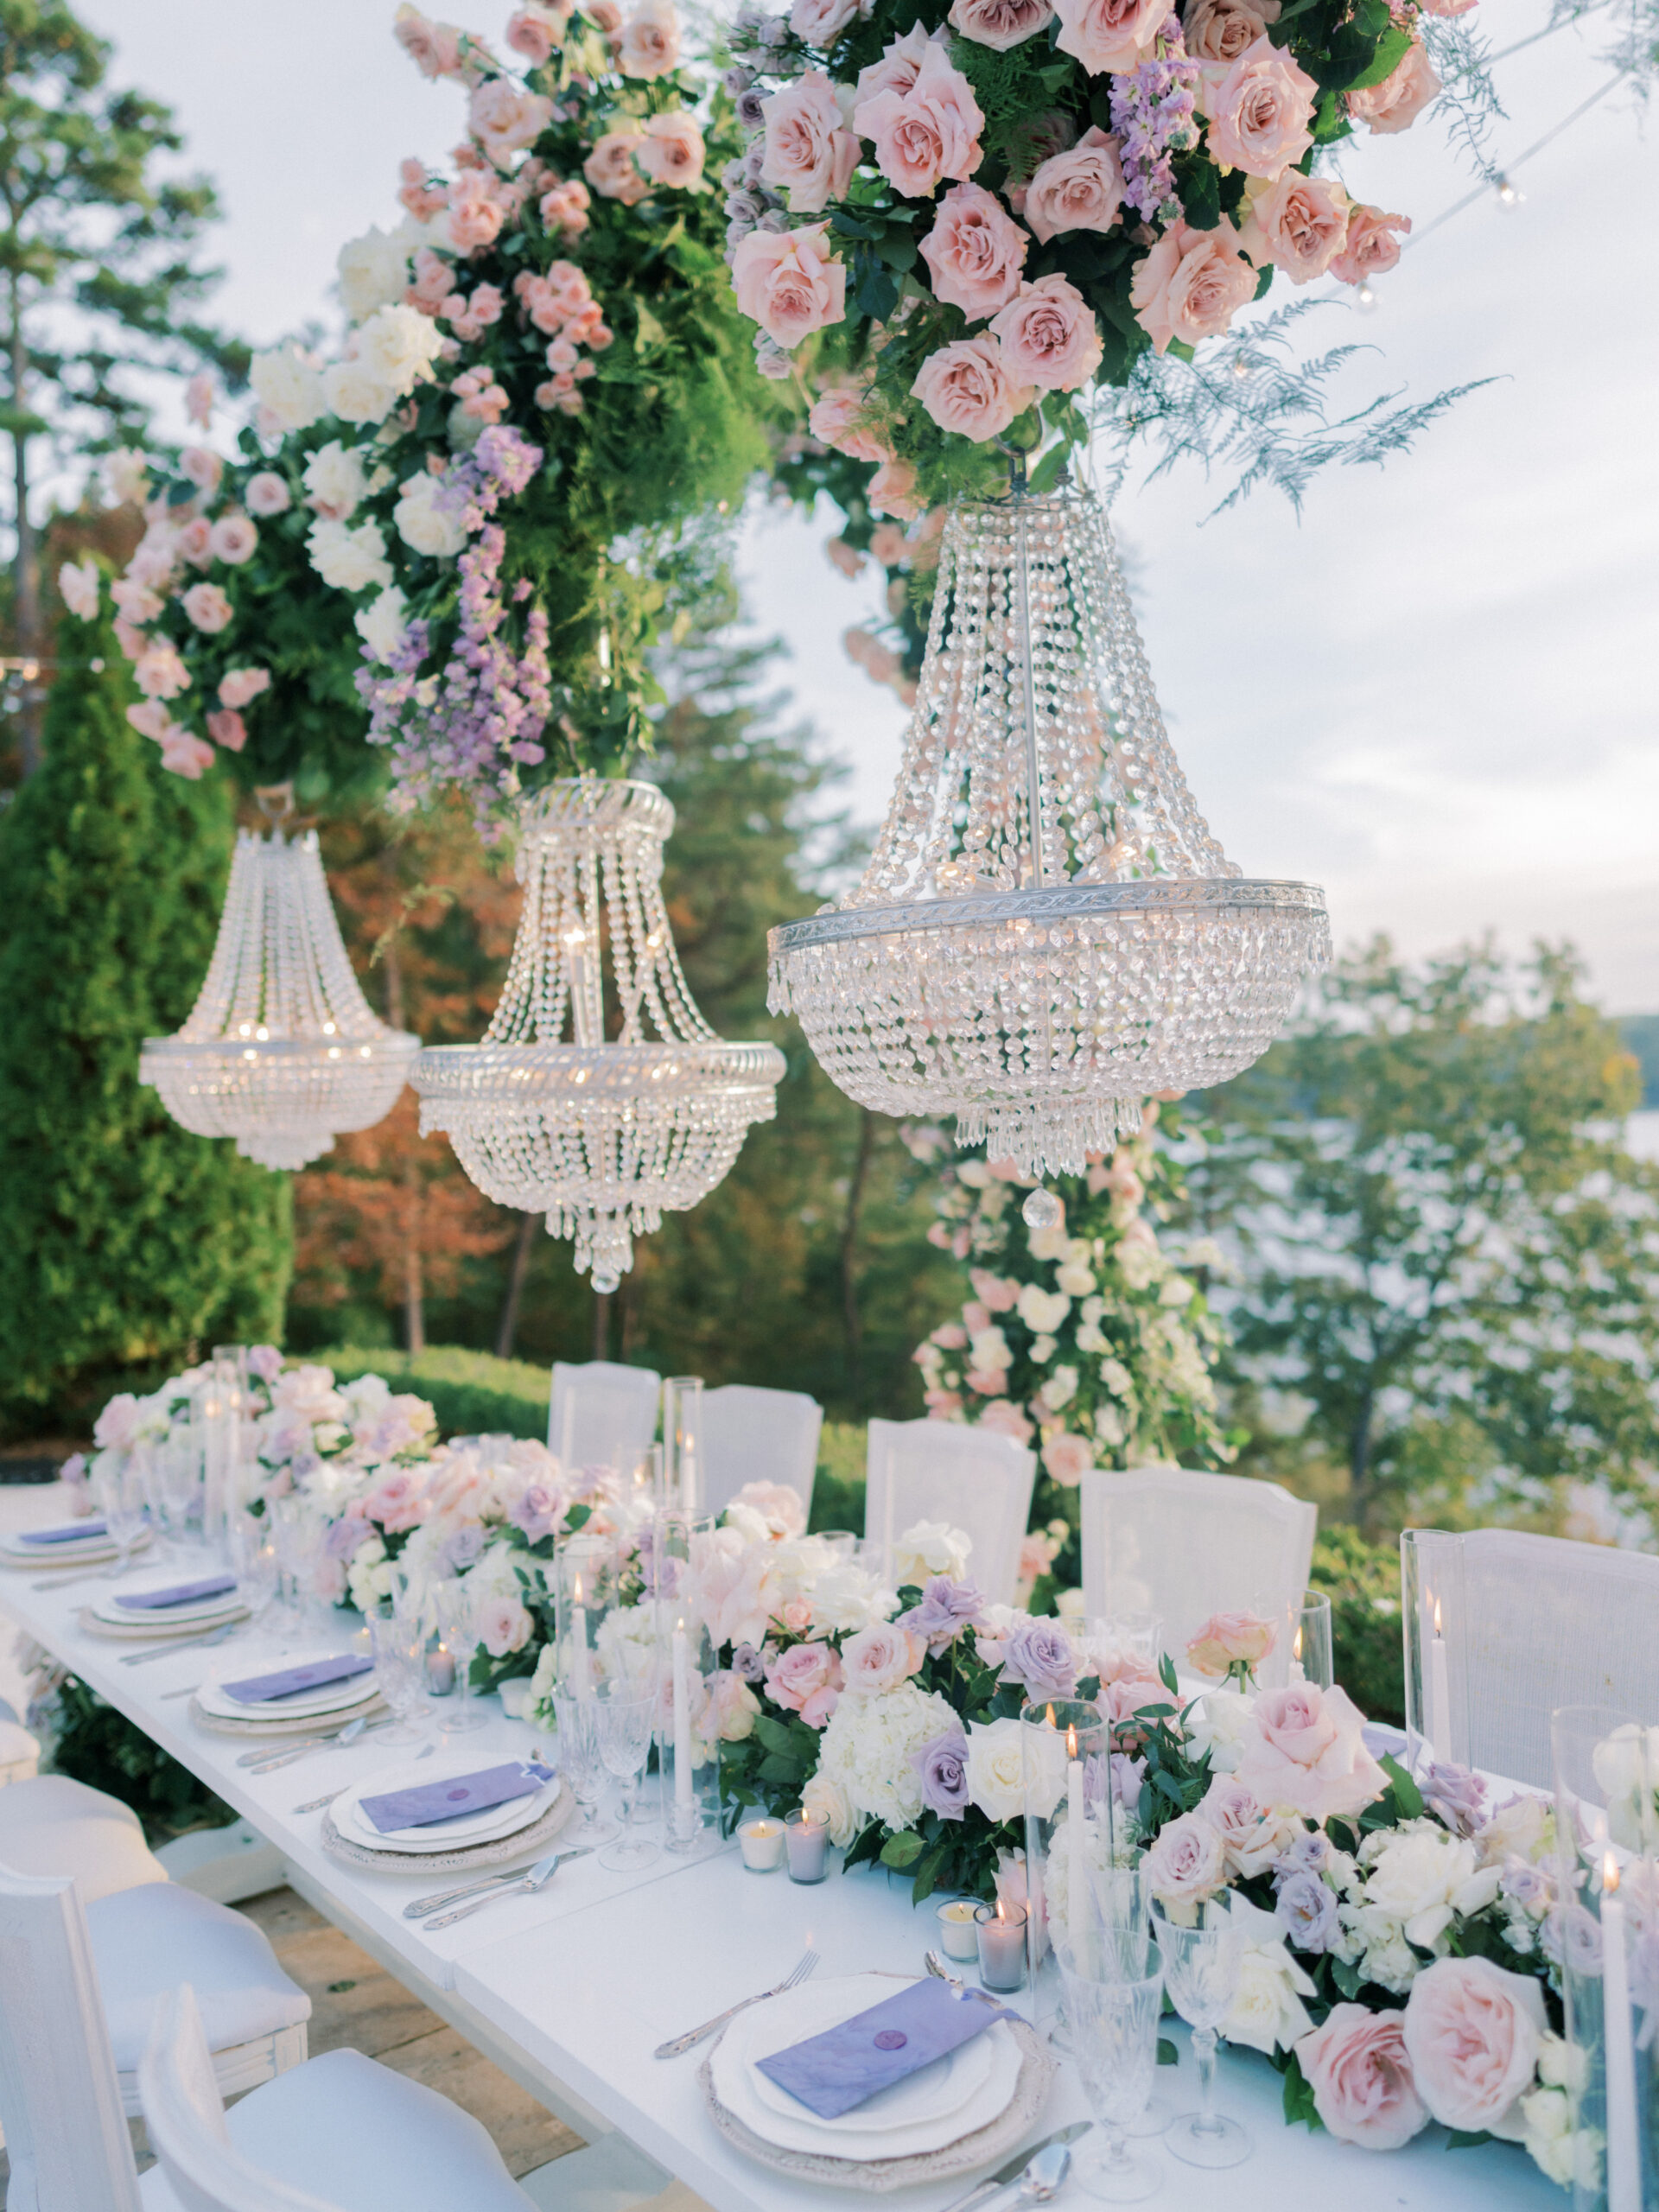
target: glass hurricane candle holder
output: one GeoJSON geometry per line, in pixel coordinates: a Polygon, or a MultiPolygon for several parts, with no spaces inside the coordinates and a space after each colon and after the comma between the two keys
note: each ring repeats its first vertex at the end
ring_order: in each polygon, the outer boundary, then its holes
{"type": "Polygon", "coordinates": [[[826,1815],[799,1806],[785,1815],[785,1834],[790,1880],[809,1886],[826,1878],[829,1822],[826,1815]]]}
{"type": "Polygon", "coordinates": [[[1005,1993],[1020,1989],[1027,1971],[1027,1932],[1031,1917],[1026,1908],[999,1899],[994,1904],[982,1904],[976,1910],[976,1942],[982,1984],[988,1990],[1005,1993]]]}
{"type": "Polygon", "coordinates": [[[657,1735],[665,1841],[670,1851],[684,1856],[711,1846],[718,1839],[720,1808],[720,1684],[716,1653],[697,1599],[697,1562],[714,1536],[713,1517],[671,1510],[655,1515],[640,1558],[645,1595],[654,1610],[660,1696],[657,1735]]]}
{"type": "Polygon", "coordinates": [[[972,1898],[951,1898],[942,1902],[935,1908],[939,1933],[939,1948],[946,1957],[957,1961],[973,1961],[978,1955],[976,1918],[979,1907],[972,1898]]]}
{"type": "Polygon", "coordinates": [[[743,1865],[747,1871],[766,1872],[778,1870],[784,1861],[785,1840],[785,1823],[768,1815],[758,1817],[741,1824],[737,1833],[743,1865]]]}
{"type": "Polygon", "coordinates": [[[1405,1649],[1405,1698],[1408,1762],[1415,1772],[1432,1764],[1469,1764],[1468,1698],[1465,1648],[1464,1558],[1460,1537],[1447,1531],[1413,1529],[1402,1535],[1402,1600],[1405,1649]]]}
{"type": "Polygon", "coordinates": [[[1074,1918],[1082,1929],[1091,1872],[1114,1864],[1115,1841],[1110,1772],[1111,1728],[1098,1703],[1084,1699],[1057,1699],[1028,1704],[1020,1715],[1025,1804],[1027,1937],[1035,2020],[1049,2023],[1051,2036],[1060,2025],[1063,2006],[1057,1967],[1050,1954],[1070,1951],[1074,1918]]]}

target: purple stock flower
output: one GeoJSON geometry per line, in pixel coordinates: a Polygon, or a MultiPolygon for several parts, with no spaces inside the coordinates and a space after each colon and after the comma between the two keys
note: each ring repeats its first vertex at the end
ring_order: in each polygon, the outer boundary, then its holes
{"type": "Polygon", "coordinates": [[[933,1740],[914,1755],[920,1777],[923,1805],[946,1819],[961,1820],[969,1800],[967,1773],[968,1746],[965,1733],[957,1728],[933,1740]]]}
{"type": "Polygon", "coordinates": [[[1299,1868],[1275,1880],[1274,1915],[1294,1946],[1307,1952],[1325,1951],[1340,1932],[1335,1892],[1315,1873],[1299,1868]]]}
{"type": "Polygon", "coordinates": [[[560,1517],[561,1502],[557,1495],[539,1484],[531,1484],[510,1510],[508,1518],[523,1531],[532,1543],[552,1533],[560,1517]]]}
{"type": "Polygon", "coordinates": [[[1175,190],[1171,154],[1190,149],[1197,141],[1194,89],[1198,81],[1198,67],[1185,56],[1179,21],[1173,15],[1166,18],[1156,41],[1154,58],[1110,79],[1110,117],[1121,143],[1120,160],[1125,181],[1125,196],[1144,219],[1173,222],[1182,212],[1175,190]]]}
{"type": "Polygon", "coordinates": [[[484,1531],[479,1524],[469,1523],[454,1531],[443,1543],[439,1555],[444,1572],[451,1575],[473,1566],[482,1554],[485,1543],[484,1531]]]}
{"type": "Polygon", "coordinates": [[[1022,1682],[1033,1700],[1071,1698],[1076,1694],[1077,1652],[1062,1628],[1052,1619],[1039,1618],[1020,1624],[1005,1643],[1005,1672],[1022,1682]]]}
{"type": "Polygon", "coordinates": [[[931,1649],[938,1649],[956,1639],[964,1628],[977,1622],[983,1611],[983,1599],[973,1582],[955,1582],[944,1577],[933,1577],[925,1585],[920,1602],[899,1617],[897,1624],[927,1639],[931,1649]]]}

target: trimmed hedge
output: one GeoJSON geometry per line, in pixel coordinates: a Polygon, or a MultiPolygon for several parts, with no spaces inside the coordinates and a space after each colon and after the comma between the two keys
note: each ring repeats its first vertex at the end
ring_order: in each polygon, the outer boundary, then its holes
{"type": "Polygon", "coordinates": [[[385,1349],[325,1348],[308,1357],[328,1366],[340,1382],[350,1382],[367,1374],[381,1375],[395,1389],[414,1393],[433,1404],[441,1436],[502,1433],[545,1442],[548,1433],[550,1369],[452,1346],[436,1346],[415,1355],[385,1349]]]}

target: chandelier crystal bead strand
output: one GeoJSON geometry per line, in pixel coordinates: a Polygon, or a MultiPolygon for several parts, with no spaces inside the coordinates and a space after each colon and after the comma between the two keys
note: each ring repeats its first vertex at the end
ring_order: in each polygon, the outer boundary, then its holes
{"type": "Polygon", "coordinates": [[[1071,487],[1034,497],[1018,486],[1007,500],[956,505],[947,521],[926,654],[897,787],[865,875],[838,905],[770,932],[772,1011],[795,1014],[830,1077],[857,1103],[898,1116],[956,1115],[959,1142],[979,1142],[1027,1176],[1072,1173],[1139,1128],[1146,1095],[1207,1088],[1237,1074],[1266,1050],[1307,976],[1331,955],[1323,893],[1309,885],[1245,879],[1209,833],[1170,747],[1104,512],[1093,495],[1071,487]]]}
{"type": "Polygon", "coordinates": [[[523,803],[518,869],[525,897],[503,996],[479,1045],[428,1049],[415,1072],[424,1132],[446,1131],[468,1178],[499,1205],[545,1215],[550,1234],[575,1238],[575,1264],[601,1293],[614,1291],[632,1262],[632,1236],[659,1230],[664,1211],[694,1207],[726,1177],[753,1122],[772,1119],[785,1060],[770,1043],[723,1043],[698,1011],[680,968],[661,891],[664,846],[675,822],[673,805],[653,785],[587,778],[556,781],[523,803]],[[618,1033],[607,1041],[607,967],[618,1033]]]}
{"type": "Polygon", "coordinates": [[[139,1081],[155,1086],[172,1118],[196,1135],[234,1138],[238,1153],[273,1170],[298,1170],[331,1148],[336,1133],[368,1128],[392,1107],[421,1049],[417,1037],[390,1027],[370,1009],[347,957],[327,886],[315,829],[289,836],[274,825],[268,836],[244,830],[238,836],[223,916],[208,973],[192,1013],[175,1036],[145,1040],[140,1059],[139,1081]]]}

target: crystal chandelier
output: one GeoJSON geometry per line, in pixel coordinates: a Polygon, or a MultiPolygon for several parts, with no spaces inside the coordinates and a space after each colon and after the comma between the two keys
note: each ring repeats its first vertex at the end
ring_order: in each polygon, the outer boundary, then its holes
{"type": "MultiPolygon", "coordinates": [[[[289,836],[275,825],[268,836],[238,832],[221,924],[207,979],[184,1027],[173,1037],[144,1040],[138,1079],[156,1088],[172,1118],[196,1135],[235,1138],[238,1153],[273,1170],[297,1170],[331,1148],[336,1134],[374,1126],[392,1107],[421,1049],[416,1036],[389,1027],[370,1009],[348,960],[327,890],[315,829],[289,836]]],[[[258,794],[270,819],[291,808],[291,791],[281,787],[258,794]]]]}
{"type": "Polygon", "coordinates": [[[948,518],[925,658],[897,788],[861,882],[836,906],[771,931],[771,1007],[795,1014],[825,1071],[856,1103],[895,1116],[956,1115],[961,1143],[980,1141],[1025,1175],[1081,1173],[1086,1157],[1137,1131],[1147,1094],[1207,1088],[1236,1074],[1266,1050],[1305,978],[1330,957],[1323,893],[1313,886],[1244,879],[1208,832],[1170,747],[1104,513],[1093,496],[1070,487],[1033,497],[1018,485],[1007,500],[956,506],[948,518]]]}
{"type": "Polygon", "coordinates": [[[518,869],[524,904],[501,1001],[480,1044],[426,1050],[412,1077],[422,1097],[422,1132],[446,1131],[467,1176],[489,1197],[505,1206],[546,1215],[550,1234],[575,1237],[575,1264],[601,1293],[613,1292],[632,1262],[632,1236],[660,1229],[663,1211],[696,1206],[728,1173],[751,1123],[771,1119],[785,1060],[770,1043],[722,1043],[695,1006],[679,965],[661,892],[663,847],[675,823],[672,804],[651,784],[582,778],[554,782],[523,803],[518,869]],[[609,963],[618,1028],[607,1042],[605,967],[609,963]]]}

